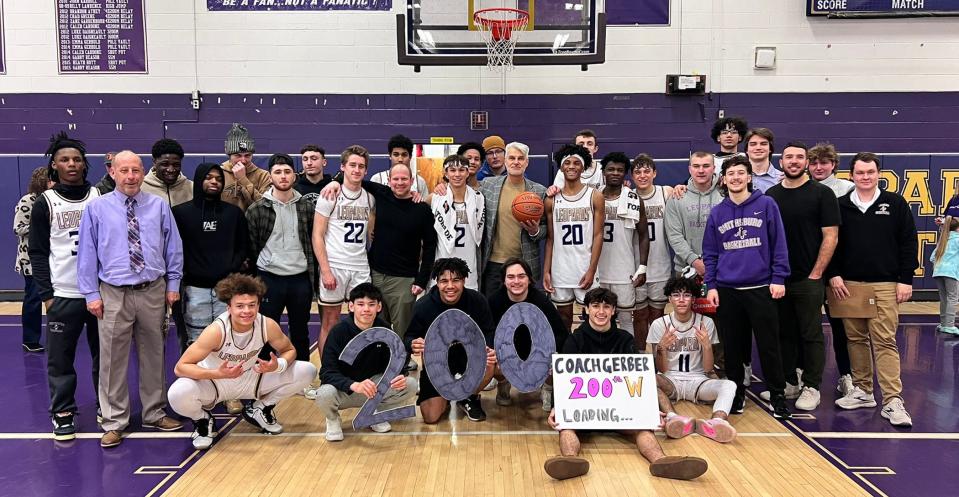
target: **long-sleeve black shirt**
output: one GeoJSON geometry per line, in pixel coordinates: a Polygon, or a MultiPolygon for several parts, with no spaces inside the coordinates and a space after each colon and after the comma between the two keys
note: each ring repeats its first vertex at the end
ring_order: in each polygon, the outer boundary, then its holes
{"type": "Polygon", "coordinates": [[[842,222],[840,227],[838,244],[827,273],[830,277],[838,275],[846,280],[868,282],[895,282],[912,285],[914,272],[918,266],[918,246],[915,222],[909,206],[900,195],[882,190],[876,201],[863,214],[851,199],[851,195],[856,195],[856,189],[838,199],[842,222]]]}
{"type": "MultiPolygon", "coordinates": [[[[323,350],[320,378],[323,384],[329,384],[341,391],[348,393],[354,393],[349,387],[355,382],[361,382],[374,376],[383,374],[389,363],[391,355],[388,347],[380,341],[365,348],[356,358],[352,366],[338,359],[349,342],[363,331],[355,323],[352,312],[346,318],[341,320],[331,329],[323,350]]],[[[389,327],[386,323],[378,319],[374,323],[374,327],[389,327]]]]}
{"type": "Polygon", "coordinates": [[[636,353],[634,336],[630,333],[614,327],[605,332],[599,332],[593,329],[587,321],[582,323],[569,337],[565,342],[561,352],[565,354],[631,354],[636,353]]]}
{"type": "Polygon", "coordinates": [[[376,197],[375,220],[373,242],[369,250],[369,261],[371,269],[380,273],[392,276],[413,277],[416,285],[426,289],[435,256],[437,244],[437,236],[433,224],[433,216],[429,205],[424,202],[415,203],[410,199],[397,199],[389,187],[364,180],[362,187],[376,197]]]}
{"type": "MultiPolygon", "coordinates": [[[[42,302],[54,298],[54,292],[51,279],[50,256],[51,215],[49,205],[45,196],[39,195],[32,209],[28,246],[33,278],[42,302]]],[[[91,186],[87,181],[81,185],[73,185],[57,184],[52,188],[63,197],[70,200],[80,200],[90,193],[91,186]]]]}
{"type": "MultiPolygon", "coordinates": [[[[492,348],[496,325],[492,317],[489,306],[484,296],[478,292],[467,288],[457,303],[453,305],[449,305],[442,301],[437,287],[434,286],[424,297],[418,300],[414,306],[412,318],[404,339],[408,351],[412,352],[412,341],[418,338],[424,338],[430,326],[440,314],[449,309],[459,309],[471,317],[483,333],[487,346],[492,348]]],[[[463,354],[451,355],[450,359],[451,371],[454,371],[454,364],[460,357],[465,368],[465,351],[457,347],[463,354]]]]}

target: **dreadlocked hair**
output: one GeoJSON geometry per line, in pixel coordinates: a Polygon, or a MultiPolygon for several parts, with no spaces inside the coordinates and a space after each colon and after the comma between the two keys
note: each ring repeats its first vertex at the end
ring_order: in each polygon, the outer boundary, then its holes
{"type": "Polygon", "coordinates": [[[86,156],[86,148],[84,142],[69,137],[65,131],[61,131],[56,134],[52,135],[49,141],[50,144],[45,152],[45,156],[49,157],[48,166],[48,175],[51,180],[55,182],[59,181],[58,175],[53,167],[55,156],[58,151],[67,148],[73,148],[79,151],[84,164],[83,173],[83,179],[86,180],[88,168],[88,162],[86,156]]]}

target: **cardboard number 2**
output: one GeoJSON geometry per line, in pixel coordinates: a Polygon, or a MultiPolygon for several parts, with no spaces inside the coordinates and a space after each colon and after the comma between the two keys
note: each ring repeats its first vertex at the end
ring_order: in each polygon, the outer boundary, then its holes
{"type": "Polygon", "coordinates": [[[349,342],[339,357],[341,361],[351,365],[363,349],[378,342],[384,343],[390,349],[390,362],[377,384],[376,394],[364,403],[354,418],[352,427],[357,430],[379,423],[413,417],[415,416],[415,409],[414,405],[400,407],[382,411],[376,411],[390,387],[391,380],[401,373],[407,361],[407,353],[401,338],[394,332],[386,328],[380,327],[375,327],[360,333],[349,342]]]}
{"type": "Polygon", "coordinates": [[[521,392],[531,392],[540,388],[548,376],[551,369],[550,359],[556,351],[555,337],[543,312],[532,304],[521,302],[510,307],[498,324],[495,335],[495,347],[497,359],[503,374],[509,382],[521,392]],[[524,361],[518,356],[514,342],[515,332],[520,325],[525,325],[529,330],[532,344],[528,358],[524,361]]]}

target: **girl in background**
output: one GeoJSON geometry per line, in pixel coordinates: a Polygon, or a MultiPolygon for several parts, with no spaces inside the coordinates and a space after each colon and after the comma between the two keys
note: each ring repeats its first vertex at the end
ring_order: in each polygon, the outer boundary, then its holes
{"type": "Polygon", "coordinates": [[[934,265],[933,275],[938,287],[940,299],[940,323],[936,330],[941,332],[959,335],[959,329],[955,325],[956,306],[959,299],[959,217],[946,216],[941,225],[937,245],[931,259],[934,265]]]}
{"type": "Polygon", "coordinates": [[[21,317],[22,323],[22,346],[26,352],[43,352],[44,348],[40,342],[42,317],[41,309],[42,303],[37,289],[34,284],[28,252],[28,242],[31,214],[34,203],[39,195],[51,186],[48,177],[46,166],[36,168],[33,172],[27,193],[16,203],[13,229],[18,239],[18,251],[15,270],[24,277],[25,285],[21,317]]]}

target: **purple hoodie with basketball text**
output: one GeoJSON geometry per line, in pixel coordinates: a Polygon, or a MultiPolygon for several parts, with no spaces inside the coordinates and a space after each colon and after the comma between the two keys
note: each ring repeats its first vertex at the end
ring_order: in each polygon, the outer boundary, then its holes
{"type": "Polygon", "coordinates": [[[772,198],[754,190],[742,204],[737,204],[727,197],[710,211],[703,240],[703,258],[706,268],[705,282],[709,290],[720,287],[733,288],[744,288],[775,284],[783,285],[790,273],[790,269],[785,234],[778,206],[772,198]]]}

